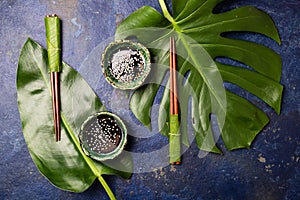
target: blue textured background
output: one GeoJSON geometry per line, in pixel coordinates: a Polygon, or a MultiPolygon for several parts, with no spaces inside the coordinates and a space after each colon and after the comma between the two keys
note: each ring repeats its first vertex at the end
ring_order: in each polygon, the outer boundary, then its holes
{"type": "MultiPolygon", "coordinates": [[[[282,112],[279,116],[269,108],[264,108],[271,120],[268,126],[258,135],[250,149],[227,152],[222,156],[208,154],[201,158],[195,144],[183,154],[183,164],[179,166],[158,167],[151,172],[143,173],[135,173],[130,180],[124,180],[118,177],[104,176],[118,199],[255,199],[296,199],[300,199],[300,66],[300,0],[271,1],[253,0],[229,0],[218,9],[225,10],[243,5],[252,5],[268,13],[273,19],[278,28],[282,42],[280,46],[270,39],[254,34],[245,34],[242,38],[256,41],[272,48],[282,56],[283,62],[282,82],[284,89],[282,112]]],[[[144,5],[150,5],[160,10],[158,2],[154,0],[72,0],[68,1],[58,0],[0,0],[0,86],[0,181],[0,199],[104,199],[108,198],[103,188],[97,181],[86,191],[82,193],[74,193],[63,191],[55,187],[40,174],[30,157],[22,133],[17,104],[17,98],[15,81],[18,58],[22,46],[29,36],[45,47],[44,19],[45,14],[55,13],[59,15],[63,21],[63,60],[82,73],[81,67],[83,62],[96,46],[114,34],[116,24],[135,10],[144,5]]],[[[119,105],[120,101],[116,103],[110,101],[123,95],[113,89],[100,76],[99,83],[92,86],[106,106],[113,110],[124,109],[124,105],[119,105]]],[[[147,151],[148,146],[154,147],[161,143],[152,139],[135,139],[130,147],[136,151],[147,151]]],[[[93,71],[84,71],[88,74],[98,74],[93,71]]]]}

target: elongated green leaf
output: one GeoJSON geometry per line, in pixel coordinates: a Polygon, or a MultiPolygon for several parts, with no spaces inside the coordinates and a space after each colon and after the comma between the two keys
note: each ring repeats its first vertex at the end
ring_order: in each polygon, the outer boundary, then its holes
{"type": "MultiPolygon", "coordinates": [[[[172,0],[173,16],[169,13],[163,0],[158,0],[161,6],[163,14],[148,6],[142,8],[133,13],[120,24],[116,32],[116,39],[122,39],[130,36],[134,36],[149,48],[153,57],[153,62],[168,66],[168,40],[170,36],[175,36],[178,58],[177,62],[179,77],[178,85],[181,110],[181,130],[183,143],[189,145],[187,129],[188,123],[188,109],[189,99],[192,99],[192,124],[195,131],[195,139],[200,149],[213,152],[220,153],[220,150],[216,147],[211,124],[211,114],[216,115],[222,138],[226,146],[230,150],[240,148],[249,147],[254,138],[268,122],[266,114],[245,99],[225,90],[223,83],[229,82],[244,89],[260,98],[279,114],[283,87],[279,82],[281,74],[281,58],[276,52],[260,44],[253,42],[228,38],[223,35],[229,32],[253,32],[265,35],[280,43],[279,35],[271,18],[265,13],[251,6],[246,6],[221,13],[213,13],[214,7],[223,0],[172,0]],[[252,69],[249,69],[222,64],[215,60],[219,57],[225,57],[243,63],[252,69]]],[[[153,68],[153,73],[148,84],[137,90],[131,97],[130,107],[134,114],[141,122],[149,127],[151,123],[150,114],[152,104],[168,68],[153,68]]],[[[163,135],[168,136],[169,127],[166,121],[169,117],[169,88],[165,87],[160,106],[160,110],[158,118],[160,131],[163,135]]]]}
{"type": "Polygon", "coordinates": [[[127,179],[131,174],[132,164],[131,156],[124,154],[118,157],[114,160],[106,163],[102,163],[95,161],[84,155],[77,137],[80,129],[81,125],[88,116],[97,112],[105,110],[103,105],[93,91],[80,75],[73,69],[63,62],[60,78],[61,107],[62,129],[62,138],[60,142],[55,141],[52,113],[52,109],[49,77],[47,65],[47,51],[29,38],[23,47],[20,55],[17,73],[17,81],[18,103],[24,136],[31,156],[36,165],[42,174],[46,176],[49,181],[59,188],[70,191],[79,192],[86,190],[93,182],[97,177],[109,193],[109,189],[102,177],[103,174],[119,175],[127,179]]]}

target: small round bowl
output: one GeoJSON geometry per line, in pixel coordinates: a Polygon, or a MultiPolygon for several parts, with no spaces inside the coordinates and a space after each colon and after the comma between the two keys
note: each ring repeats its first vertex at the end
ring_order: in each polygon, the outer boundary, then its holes
{"type": "Polygon", "coordinates": [[[102,64],[102,70],[105,77],[108,82],[109,83],[116,88],[123,89],[123,90],[130,89],[135,89],[142,85],[146,78],[150,72],[150,68],[151,64],[150,55],[148,49],[139,43],[127,40],[123,40],[110,43],[103,52],[101,66],[102,64]]]}
{"type": "Polygon", "coordinates": [[[102,161],[115,158],[117,156],[121,153],[127,141],[127,130],[125,125],[121,119],[116,115],[112,113],[108,112],[99,112],[87,118],[82,125],[80,130],[79,137],[82,148],[85,154],[94,159],[100,161],[102,161]]]}

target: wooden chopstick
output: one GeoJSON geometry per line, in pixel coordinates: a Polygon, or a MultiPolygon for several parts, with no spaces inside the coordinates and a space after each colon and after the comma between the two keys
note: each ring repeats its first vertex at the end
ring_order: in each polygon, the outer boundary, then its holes
{"type": "Polygon", "coordinates": [[[60,141],[61,140],[61,136],[60,119],[60,103],[59,86],[59,74],[58,72],[54,72],[55,88],[55,105],[56,121],[57,130],[56,133],[56,141],[60,141]]]}
{"type": "Polygon", "coordinates": [[[174,97],[173,80],[173,75],[174,77],[173,70],[173,60],[174,62],[173,55],[173,37],[170,37],[170,80],[169,78],[170,82],[170,115],[173,115],[174,113],[174,97]]]}
{"type": "Polygon", "coordinates": [[[170,37],[170,114],[178,114],[178,99],[177,101],[178,94],[177,87],[176,68],[176,54],[175,41],[173,37],[170,37]]]}
{"type": "Polygon", "coordinates": [[[56,137],[56,141],[60,141],[61,137],[60,118],[60,102],[59,79],[59,73],[61,70],[61,40],[60,35],[61,37],[60,21],[59,17],[55,14],[50,14],[52,15],[47,15],[44,20],[45,22],[46,34],[46,38],[48,50],[48,62],[50,75],[52,102],[53,114],[54,124],[54,128],[56,137]]]}
{"type": "MultiPolygon", "coordinates": [[[[170,116],[174,115],[178,115],[178,93],[177,86],[176,69],[176,53],[175,42],[174,37],[170,37],[170,116]]],[[[175,164],[178,165],[182,162],[179,161],[169,163],[173,165],[175,164]]],[[[180,147],[180,142],[179,144],[179,149],[180,147]]],[[[175,134],[177,134],[176,132],[175,134]]]]}
{"type": "Polygon", "coordinates": [[[173,96],[174,110],[174,114],[178,114],[178,103],[177,98],[178,94],[177,87],[176,68],[176,54],[175,41],[173,37],[172,38],[172,61],[173,59],[172,64],[173,68],[172,72],[173,76],[172,75],[173,81],[172,80],[173,90],[173,94],[174,92],[173,96]]]}
{"type": "Polygon", "coordinates": [[[58,72],[51,72],[50,75],[51,88],[52,98],[53,117],[54,119],[54,128],[56,137],[56,141],[60,141],[61,140],[60,115],[60,111],[59,94],[59,77],[58,72]]]}

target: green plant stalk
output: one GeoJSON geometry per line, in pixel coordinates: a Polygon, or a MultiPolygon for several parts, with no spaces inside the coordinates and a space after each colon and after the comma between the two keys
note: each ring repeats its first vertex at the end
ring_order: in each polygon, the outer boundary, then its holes
{"type": "Polygon", "coordinates": [[[111,200],[116,200],[116,198],[110,188],[107,183],[101,175],[98,177],[98,179],[104,188],[108,195],[111,200]]]}
{"type": "Polygon", "coordinates": [[[162,9],[162,11],[166,19],[168,19],[173,25],[175,22],[175,21],[168,11],[168,10],[164,1],[165,0],[158,0],[160,5],[162,9]]]}
{"type": "Polygon", "coordinates": [[[87,163],[91,170],[94,174],[94,175],[98,177],[98,179],[104,188],[106,192],[107,193],[111,200],[115,200],[116,198],[108,185],[104,179],[99,172],[97,168],[91,159],[87,156],[86,156],[81,147],[79,142],[75,136],[75,135],[68,124],[63,114],[61,114],[62,121],[69,134],[69,135],[73,141],[76,146],[76,147],[79,151],[83,157],[84,159],[87,163]]]}

